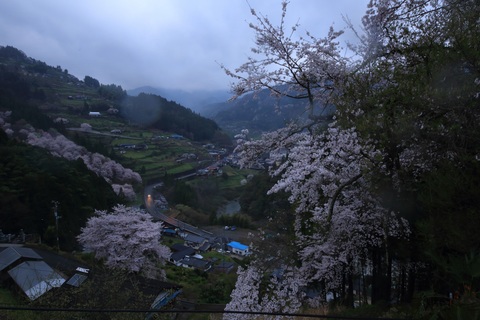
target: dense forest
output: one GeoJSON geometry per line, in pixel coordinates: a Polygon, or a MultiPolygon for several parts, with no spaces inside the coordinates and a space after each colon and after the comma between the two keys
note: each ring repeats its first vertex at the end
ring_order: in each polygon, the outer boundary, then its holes
{"type": "Polygon", "coordinates": [[[48,151],[25,144],[8,138],[5,133],[0,131],[0,188],[2,195],[0,199],[0,212],[1,228],[4,233],[18,234],[21,229],[27,234],[35,234],[43,237],[43,241],[51,245],[55,245],[55,234],[54,201],[59,202],[58,213],[61,217],[59,235],[62,250],[72,250],[77,247],[75,238],[88,217],[90,217],[94,209],[107,209],[122,201],[114,192],[110,185],[101,177],[89,170],[82,160],[70,161],[52,156],[48,151]]]}
{"type": "Polygon", "coordinates": [[[122,117],[131,122],[150,128],[154,128],[170,132],[174,132],[192,140],[199,141],[203,141],[212,140],[217,132],[221,131],[217,124],[212,120],[202,117],[191,110],[171,101],[169,101],[159,96],[142,93],[135,97],[128,97],[123,100],[120,108],[122,117]]]}

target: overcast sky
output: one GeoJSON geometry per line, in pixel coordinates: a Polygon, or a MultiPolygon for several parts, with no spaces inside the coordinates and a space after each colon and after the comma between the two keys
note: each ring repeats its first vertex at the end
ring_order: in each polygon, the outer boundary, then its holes
{"type": "MultiPolygon", "coordinates": [[[[70,0],[0,0],[0,46],[11,45],[21,50],[31,57],[53,66],[60,66],[83,81],[85,74],[94,77],[103,84],[117,84],[128,90],[146,85],[174,89],[194,90],[199,89],[228,89],[232,79],[227,77],[220,68],[219,63],[233,69],[244,62],[254,44],[254,34],[247,24],[254,21],[248,5],[277,22],[281,12],[281,0],[195,0],[70,0]]],[[[287,20],[289,26],[299,21],[301,27],[299,31],[307,30],[319,37],[325,35],[332,22],[337,30],[345,27],[341,14],[348,16],[357,27],[366,9],[367,0],[290,0],[287,12],[287,20]]]]}

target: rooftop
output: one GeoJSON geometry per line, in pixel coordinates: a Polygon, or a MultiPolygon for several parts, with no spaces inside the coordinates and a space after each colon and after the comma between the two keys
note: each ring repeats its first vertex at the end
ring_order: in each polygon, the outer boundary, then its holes
{"type": "Polygon", "coordinates": [[[36,253],[33,249],[21,247],[9,247],[4,250],[0,252],[0,272],[12,264],[16,261],[22,258],[37,260],[42,260],[42,257],[36,253]]]}
{"type": "Polygon", "coordinates": [[[63,277],[55,271],[43,261],[26,261],[12,269],[8,272],[17,285],[18,285],[31,300],[34,300],[54,287],[59,287],[66,281],[63,277]]]}
{"type": "Polygon", "coordinates": [[[226,245],[236,249],[243,250],[248,250],[249,247],[248,246],[235,241],[232,241],[230,242],[226,245]]]}

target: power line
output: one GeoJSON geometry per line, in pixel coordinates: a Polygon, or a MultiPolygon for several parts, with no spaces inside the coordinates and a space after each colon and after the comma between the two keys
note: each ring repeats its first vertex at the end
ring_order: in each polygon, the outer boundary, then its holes
{"type": "Polygon", "coordinates": [[[19,311],[53,312],[89,313],[163,313],[173,313],[196,314],[203,314],[207,313],[212,314],[233,314],[256,315],[284,316],[285,317],[299,317],[323,319],[354,320],[409,320],[405,318],[361,317],[347,316],[325,315],[320,315],[297,313],[270,312],[248,311],[213,310],[177,310],[173,309],[165,310],[139,309],[81,309],[73,308],[29,307],[5,306],[0,306],[0,310],[19,311]]]}

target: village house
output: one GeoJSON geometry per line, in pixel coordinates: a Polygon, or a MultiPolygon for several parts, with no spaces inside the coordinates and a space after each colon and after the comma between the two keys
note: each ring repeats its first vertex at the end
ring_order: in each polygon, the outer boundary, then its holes
{"type": "Polygon", "coordinates": [[[173,237],[177,237],[177,231],[175,229],[169,228],[163,228],[161,232],[162,232],[162,235],[173,237]]]}
{"type": "Polygon", "coordinates": [[[193,248],[185,246],[181,244],[175,244],[170,247],[172,253],[170,257],[170,262],[174,263],[175,265],[180,266],[180,261],[186,257],[187,257],[195,255],[195,251],[193,248]]]}
{"type": "Polygon", "coordinates": [[[172,253],[170,257],[170,262],[178,266],[191,269],[195,269],[203,271],[208,271],[213,266],[211,261],[204,260],[201,256],[196,254],[195,249],[186,246],[178,243],[171,246],[172,253]]]}
{"type": "Polygon", "coordinates": [[[25,261],[8,271],[8,273],[16,284],[17,284],[30,300],[35,300],[51,289],[61,287],[65,280],[61,275],[53,270],[48,264],[43,261],[25,261]]]}
{"type": "Polygon", "coordinates": [[[191,247],[195,249],[198,249],[204,245],[207,241],[207,239],[203,238],[203,237],[188,233],[184,234],[183,233],[184,242],[185,240],[185,245],[191,247]]]}
{"type": "Polygon", "coordinates": [[[205,272],[211,269],[212,267],[212,263],[213,262],[202,259],[194,257],[188,256],[178,261],[178,265],[187,268],[200,270],[205,272]]]}
{"type": "Polygon", "coordinates": [[[249,248],[248,246],[241,243],[234,241],[232,241],[228,243],[227,246],[232,253],[240,255],[245,256],[249,254],[249,248]]]}

